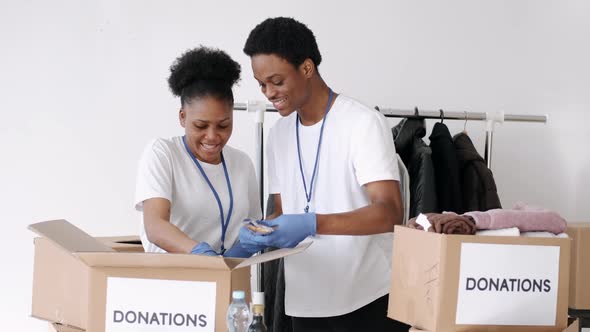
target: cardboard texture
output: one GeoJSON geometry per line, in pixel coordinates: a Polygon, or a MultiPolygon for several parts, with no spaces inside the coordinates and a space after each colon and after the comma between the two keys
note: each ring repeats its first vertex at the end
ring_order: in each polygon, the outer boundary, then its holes
{"type": "MultiPolygon", "coordinates": [[[[457,235],[440,234],[411,229],[403,226],[396,226],[394,233],[394,245],[392,259],[392,273],[388,312],[388,317],[401,321],[418,328],[435,332],[490,331],[563,331],[567,326],[567,313],[569,274],[570,239],[554,238],[499,237],[491,236],[457,235]],[[556,284],[551,290],[557,296],[553,298],[554,306],[555,318],[548,317],[554,324],[545,326],[516,324],[512,325],[497,324],[498,320],[503,318],[504,312],[486,312],[496,324],[455,324],[458,320],[459,294],[466,289],[459,286],[462,258],[462,248],[471,248],[474,244],[478,247],[481,243],[487,248],[502,248],[511,255],[511,250],[534,249],[552,250],[556,262],[552,266],[555,276],[554,280],[556,284]]],[[[508,269],[516,275],[526,275],[528,271],[519,271],[518,267],[508,269]]],[[[530,312],[531,308],[523,307],[521,312],[530,312]]],[[[476,313],[480,308],[475,306],[472,310],[476,313]]],[[[473,252],[464,252],[466,258],[473,252]]],[[[502,296],[510,292],[503,292],[502,296]]],[[[516,315],[512,310],[511,315],[516,315]]]]}
{"type": "Polygon", "coordinates": [[[567,233],[572,239],[570,278],[569,301],[569,307],[575,309],[586,310],[590,310],[590,222],[585,223],[568,223],[567,233]]]}
{"type": "MultiPolygon", "coordinates": [[[[571,319],[570,318],[569,323],[567,328],[562,331],[564,332],[580,332],[580,328],[579,321],[578,319],[571,319]]],[[[431,331],[423,330],[413,327],[411,328],[410,328],[409,332],[437,332],[435,331],[431,331]]]]}
{"type": "MultiPolygon", "coordinates": [[[[227,308],[231,300],[231,290],[245,290],[250,299],[250,266],[301,252],[309,246],[309,242],[292,249],[281,249],[246,259],[239,259],[183,254],[163,254],[138,252],[137,244],[120,242],[133,241],[133,237],[125,237],[93,238],[65,220],[55,220],[30,225],[29,229],[42,236],[34,239],[35,250],[33,284],[32,316],[38,318],[85,330],[89,332],[105,332],[108,286],[108,280],[134,280],[116,278],[137,278],[182,283],[186,281],[215,282],[215,308],[210,308],[214,313],[215,331],[226,331],[225,321],[227,308]]],[[[198,299],[200,294],[190,294],[189,301],[198,299]]],[[[162,300],[172,302],[176,299],[167,298],[162,300]]],[[[146,289],[144,293],[149,294],[150,289],[146,289]]]]}
{"type": "Polygon", "coordinates": [[[49,326],[49,332],[84,332],[84,330],[79,329],[62,325],[57,323],[50,323],[49,326]]]}

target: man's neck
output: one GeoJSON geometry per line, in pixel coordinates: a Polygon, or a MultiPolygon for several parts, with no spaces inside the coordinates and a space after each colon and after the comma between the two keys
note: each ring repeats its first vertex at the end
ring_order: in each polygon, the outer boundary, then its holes
{"type": "Polygon", "coordinates": [[[299,115],[302,125],[306,126],[310,126],[322,120],[324,116],[325,112],[329,99],[329,94],[330,90],[323,80],[320,79],[313,83],[312,84],[312,91],[309,98],[308,102],[304,105],[297,111],[299,115]]]}

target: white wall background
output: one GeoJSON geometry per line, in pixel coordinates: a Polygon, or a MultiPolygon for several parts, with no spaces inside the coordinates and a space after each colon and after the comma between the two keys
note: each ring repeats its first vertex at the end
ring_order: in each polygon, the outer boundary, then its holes
{"type": "MultiPolygon", "coordinates": [[[[249,32],[259,21],[271,16],[291,16],[306,23],[315,32],[324,60],[320,68],[329,85],[336,91],[354,96],[368,104],[399,108],[448,109],[488,112],[500,110],[517,114],[549,114],[548,125],[509,123],[497,127],[493,153],[494,171],[501,199],[506,208],[518,200],[555,209],[571,221],[590,221],[590,155],[588,151],[590,112],[590,2],[583,0],[409,1],[371,0],[344,2],[302,0],[294,1],[129,1],[0,0],[0,220],[3,224],[0,314],[4,328],[25,331],[45,331],[47,325],[30,317],[33,245],[28,223],[63,217],[93,235],[137,234],[138,215],[132,210],[136,161],[146,142],[153,137],[182,134],[176,119],[179,103],[168,91],[166,81],[170,64],[182,51],[200,44],[223,48],[243,66],[243,79],[235,91],[236,100],[264,99],[252,77],[248,58],[240,51],[249,32]]],[[[230,144],[255,155],[253,117],[239,112],[230,144]]],[[[470,121],[466,128],[483,154],[485,124],[470,121]]],[[[453,134],[463,129],[463,121],[445,121],[453,134]]],[[[268,115],[268,127],[277,115],[268,115]]]]}

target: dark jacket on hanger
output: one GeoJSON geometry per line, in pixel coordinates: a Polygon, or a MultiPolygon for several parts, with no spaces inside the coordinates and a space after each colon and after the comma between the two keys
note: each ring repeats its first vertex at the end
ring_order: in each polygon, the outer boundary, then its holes
{"type": "Polygon", "coordinates": [[[459,165],[453,140],[447,126],[440,122],[435,123],[430,136],[430,147],[432,151],[432,160],[435,172],[438,206],[441,211],[449,211],[459,213],[463,213],[463,201],[459,169],[459,165]]]}
{"type": "Polygon", "coordinates": [[[392,130],[396,151],[401,157],[408,170],[410,177],[410,218],[414,217],[420,213],[439,212],[437,200],[437,195],[435,177],[430,147],[427,146],[422,139],[426,135],[425,119],[406,118],[401,121],[392,130]]]}
{"type": "Polygon", "coordinates": [[[453,137],[459,163],[459,168],[461,176],[463,200],[463,207],[465,211],[486,211],[492,209],[501,208],[501,205],[493,175],[491,170],[487,168],[485,160],[479,155],[468,135],[464,133],[459,133],[453,137]]]}

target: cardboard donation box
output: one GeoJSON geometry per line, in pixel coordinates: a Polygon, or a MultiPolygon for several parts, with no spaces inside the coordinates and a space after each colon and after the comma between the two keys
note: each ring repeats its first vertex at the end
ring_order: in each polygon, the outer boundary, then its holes
{"type": "Polygon", "coordinates": [[[35,250],[33,284],[32,316],[38,318],[85,330],[89,332],[151,331],[227,331],[225,322],[227,309],[231,301],[231,290],[245,290],[249,299],[250,287],[250,266],[300,252],[306,249],[311,243],[302,244],[294,249],[280,249],[246,259],[237,259],[186,254],[166,254],[138,252],[137,245],[132,243],[127,244],[108,238],[93,238],[65,220],[56,220],[31,225],[28,227],[42,237],[35,238],[35,250]]]}
{"type": "Polygon", "coordinates": [[[584,310],[590,310],[590,222],[584,223],[568,223],[567,233],[572,239],[571,266],[570,273],[569,308],[584,310]]]}
{"type": "MultiPolygon", "coordinates": [[[[563,332],[580,332],[580,328],[579,321],[578,319],[570,319],[568,323],[568,327],[563,330],[563,332]]],[[[437,332],[435,331],[427,331],[412,327],[413,328],[410,328],[409,332],[437,332]]]]}
{"type": "Polygon", "coordinates": [[[571,239],[563,238],[498,237],[493,236],[451,235],[432,233],[396,225],[394,235],[392,273],[388,312],[389,317],[409,324],[417,328],[434,332],[487,331],[561,331],[567,327],[567,314],[570,248],[571,239]]]}

